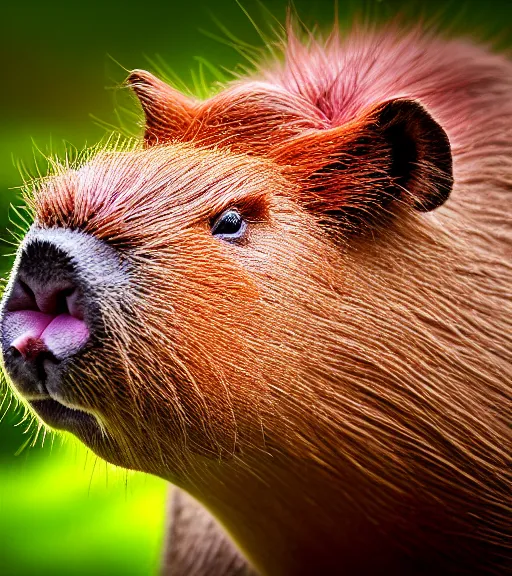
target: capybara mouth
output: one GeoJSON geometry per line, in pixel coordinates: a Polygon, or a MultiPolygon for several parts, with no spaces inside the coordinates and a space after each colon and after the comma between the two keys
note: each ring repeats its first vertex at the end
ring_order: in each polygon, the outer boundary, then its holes
{"type": "Polygon", "coordinates": [[[12,305],[9,299],[1,324],[4,343],[3,353],[5,369],[20,393],[29,401],[48,395],[58,400],[61,398],[69,400],[64,385],[69,368],[74,362],[77,355],[90,340],[90,332],[85,322],[66,313],[56,314],[46,314],[39,311],[27,310],[8,310],[12,305]]]}
{"type": "Polygon", "coordinates": [[[31,407],[44,422],[53,428],[71,432],[81,436],[88,431],[99,430],[99,425],[94,415],[86,411],[74,397],[73,391],[67,382],[67,363],[59,361],[52,353],[46,350],[27,360],[28,356],[24,356],[13,346],[8,349],[5,359],[5,367],[17,389],[21,391],[31,407]],[[26,366],[28,361],[30,365],[26,366]]]}
{"type": "Polygon", "coordinates": [[[66,406],[48,396],[47,398],[30,401],[29,404],[45,423],[54,428],[71,432],[82,435],[87,432],[91,432],[94,430],[99,430],[99,424],[95,417],[91,414],[79,409],[66,406]]]}

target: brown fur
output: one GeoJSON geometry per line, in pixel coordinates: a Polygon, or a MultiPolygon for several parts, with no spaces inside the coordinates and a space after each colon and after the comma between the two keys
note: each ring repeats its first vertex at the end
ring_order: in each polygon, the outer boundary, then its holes
{"type": "Polygon", "coordinates": [[[84,405],[97,413],[105,434],[83,440],[108,460],[163,476],[197,497],[227,529],[251,563],[263,574],[503,574],[510,570],[512,529],[511,508],[510,220],[506,217],[512,180],[512,64],[467,43],[439,41],[414,31],[405,36],[392,28],[374,35],[356,31],[347,39],[333,38],[304,49],[292,36],[283,68],[267,68],[255,79],[239,81],[205,103],[188,100],[145,73],[135,72],[130,80],[143,104],[147,118],[145,149],[99,154],[87,164],[42,183],[33,200],[38,225],[79,228],[116,246],[132,270],[130,294],[104,294],[107,339],[102,350],[89,351],[71,374],[84,405]],[[418,162],[416,176],[397,197],[388,198],[388,151],[376,115],[384,103],[397,98],[418,99],[447,132],[453,153],[454,189],[445,205],[426,215],[411,207],[432,196],[431,183],[444,177],[433,164],[418,162]],[[209,223],[229,206],[237,206],[251,224],[247,243],[234,246],[211,237],[209,223]],[[348,205],[360,211],[339,225],[348,205]],[[334,173],[333,161],[346,163],[347,169],[334,173]],[[353,152],[362,141],[366,151],[353,152]]]}
{"type": "Polygon", "coordinates": [[[170,576],[204,576],[210,574],[220,576],[255,576],[255,574],[225,533],[206,510],[183,491],[173,488],[171,493],[168,517],[169,521],[167,531],[167,544],[164,551],[164,559],[162,567],[162,573],[170,576]]]}

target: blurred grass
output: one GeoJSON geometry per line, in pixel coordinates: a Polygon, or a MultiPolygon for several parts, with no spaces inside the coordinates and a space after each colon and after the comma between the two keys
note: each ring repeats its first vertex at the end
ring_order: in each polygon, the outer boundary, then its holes
{"type": "Polygon", "coordinates": [[[0,539],[2,550],[2,575],[44,575],[61,574],[78,575],[103,574],[144,575],[156,573],[158,568],[164,489],[163,482],[156,479],[114,470],[90,455],[88,463],[84,457],[84,449],[72,440],[63,446],[56,445],[52,451],[48,450],[44,457],[26,454],[10,465],[3,462],[0,478],[0,539]]]}
{"type": "MultiPolygon", "coordinates": [[[[12,254],[14,248],[9,245],[9,204],[20,204],[16,189],[22,182],[17,165],[22,164],[32,171],[41,158],[32,149],[62,153],[66,142],[80,149],[101,139],[106,131],[93,117],[117,126],[116,106],[128,106],[137,111],[124,90],[119,88],[129,68],[163,69],[172,80],[181,79],[187,87],[204,92],[223,69],[231,70],[245,61],[242,54],[214,36],[226,39],[226,29],[254,47],[263,42],[236,0],[188,3],[174,1],[114,3],[94,0],[79,4],[53,0],[45,1],[4,1],[0,26],[0,63],[3,71],[0,98],[0,255],[12,254]]],[[[49,575],[142,575],[157,574],[161,542],[166,485],[160,480],[118,470],[102,462],[71,438],[62,435],[14,455],[27,440],[23,426],[15,426],[21,417],[10,408],[0,424],[0,576],[49,575]]],[[[511,46],[512,2],[481,0],[404,2],[390,0],[338,1],[341,24],[351,21],[345,16],[357,10],[370,15],[372,19],[390,17],[400,12],[409,13],[411,19],[434,16],[457,32],[468,32],[503,46],[511,46]]],[[[243,0],[243,6],[266,31],[274,24],[271,13],[283,22],[288,2],[281,0],[243,0]]],[[[334,1],[295,0],[296,9],[306,24],[324,26],[333,21],[334,1]]],[[[8,271],[12,256],[3,256],[0,271],[8,271]]]]}

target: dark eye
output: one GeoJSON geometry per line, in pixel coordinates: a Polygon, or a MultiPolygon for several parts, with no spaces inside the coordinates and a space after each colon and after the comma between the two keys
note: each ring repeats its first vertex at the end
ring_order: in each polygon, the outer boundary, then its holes
{"type": "Polygon", "coordinates": [[[214,222],[211,229],[211,234],[225,240],[237,240],[243,237],[247,227],[247,223],[236,209],[228,209],[217,218],[214,222]]]}

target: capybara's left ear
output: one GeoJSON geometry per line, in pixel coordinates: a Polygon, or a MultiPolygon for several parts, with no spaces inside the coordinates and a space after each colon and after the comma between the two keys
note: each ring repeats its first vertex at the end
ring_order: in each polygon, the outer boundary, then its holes
{"type": "Polygon", "coordinates": [[[133,70],[125,82],[131,87],[137,96],[145,114],[145,131],[144,138],[146,145],[152,145],[180,138],[186,131],[192,122],[194,101],[145,70],[133,70]]]}
{"type": "Polygon", "coordinates": [[[288,141],[271,152],[273,159],[282,166],[288,177],[299,181],[303,202],[313,210],[322,211],[334,216],[346,214],[352,217],[357,214],[360,219],[374,215],[380,208],[388,209],[390,203],[395,201],[406,203],[419,211],[430,211],[444,203],[451,192],[453,181],[451,147],[446,133],[421,104],[413,100],[400,98],[388,101],[375,106],[359,118],[343,126],[324,130],[314,130],[288,141]]]}

